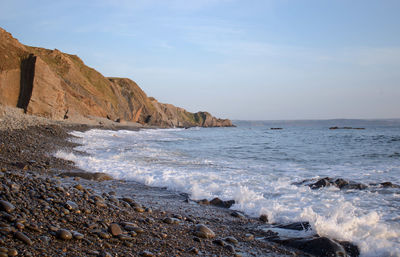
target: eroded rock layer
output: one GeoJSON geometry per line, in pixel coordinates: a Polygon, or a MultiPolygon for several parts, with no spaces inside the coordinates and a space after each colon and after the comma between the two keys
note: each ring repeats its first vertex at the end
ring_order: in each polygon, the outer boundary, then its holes
{"type": "Polygon", "coordinates": [[[174,105],[160,103],[152,97],[148,97],[134,81],[126,78],[107,78],[95,70],[85,65],[78,56],[64,53],[56,49],[52,50],[35,47],[26,46],[18,42],[11,34],[0,28],[0,104],[23,108],[26,113],[57,120],[94,116],[108,118],[115,121],[127,121],[156,126],[167,127],[188,127],[197,126],[210,127],[233,126],[230,120],[218,119],[206,112],[191,113],[174,105]]]}

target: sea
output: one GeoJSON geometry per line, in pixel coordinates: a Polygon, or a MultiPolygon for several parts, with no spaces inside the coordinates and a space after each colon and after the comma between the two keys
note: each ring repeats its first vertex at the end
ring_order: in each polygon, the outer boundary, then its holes
{"type": "Polygon", "coordinates": [[[236,127],[222,128],[203,128],[143,129],[138,131],[122,130],[115,131],[109,130],[93,129],[83,132],[73,131],[71,140],[80,144],[74,152],[58,151],[55,156],[74,161],[78,167],[89,172],[105,172],[117,179],[130,180],[156,187],[165,187],[171,190],[189,194],[192,200],[219,198],[223,200],[236,200],[231,209],[242,211],[251,217],[258,217],[262,214],[267,214],[269,222],[282,224],[300,221],[308,221],[313,229],[321,236],[352,242],[360,248],[362,256],[400,256],[400,188],[385,188],[378,183],[389,182],[400,186],[400,119],[387,120],[251,121],[234,121],[236,127]],[[326,177],[336,179],[340,178],[369,186],[365,189],[340,189],[334,186],[312,189],[307,184],[307,180],[311,183],[326,177]],[[328,129],[331,127],[348,127],[365,129],[328,129]]]}

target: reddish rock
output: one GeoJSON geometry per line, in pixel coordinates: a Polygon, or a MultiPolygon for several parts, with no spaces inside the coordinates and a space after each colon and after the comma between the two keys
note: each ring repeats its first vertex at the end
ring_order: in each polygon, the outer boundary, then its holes
{"type": "Polygon", "coordinates": [[[95,70],[85,65],[78,56],[63,53],[56,49],[52,50],[42,48],[26,46],[20,43],[7,32],[0,28],[0,104],[23,108],[27,113],[56,120],[71,119],[79,122],[82,117],[97,116],[120,122],[128,121],[155,126],[168,127],[191,127],[195,126],[212,127],[232,126],[231,121],[218,119],[206,112],[191,113],[181,108],[168,104],[160,103],[152,97],[148,97],[134,81],[126,78],[107,78],[95,70]]]}

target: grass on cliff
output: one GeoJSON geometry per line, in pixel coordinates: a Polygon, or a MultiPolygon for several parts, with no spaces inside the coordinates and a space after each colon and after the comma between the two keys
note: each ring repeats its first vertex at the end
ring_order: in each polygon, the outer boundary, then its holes
{"type": "Polygon", "coordinates": [[[94,69],[87,66],[84,63],[78,56],[63,53],[57,50],[52,50],[35,47],[28,47],[32,52],[40,57],[45,62],[49,65],[51,69],[57,73],[64,81],[68,81],[68,85],[74,84],[75,86],[79,86],[91,94],[94,94],[110,103],[115,107],[118,105],[118,100],[111,88],[110,83],[105,77],[94,69]],[[76,69],[80,73],[76,74],[70,72],[71,64],[65,59],[67,58],[71,60],[76,69]],[[98,93],[93,90],[92,86],[98,93]]]}

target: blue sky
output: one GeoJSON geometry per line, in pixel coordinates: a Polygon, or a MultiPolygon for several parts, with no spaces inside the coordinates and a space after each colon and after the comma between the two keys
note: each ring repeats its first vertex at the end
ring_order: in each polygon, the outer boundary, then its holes
{"type": "Polygon", "coordinates": [[[116,0],[56,1],[0,0],[0,26],[9,31],[24,44],[45,47],[79,55],[87,64],[107,76],[129,77],[137,82],[147,94],[161,101],[183,107],[191,111],[206,110],[217,116],[235,119],[318,119],[341,118],[400,118],[400,1],[396,0],[247,0],[116,0]]]}

